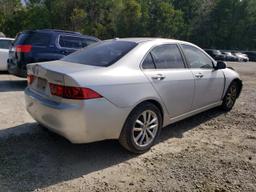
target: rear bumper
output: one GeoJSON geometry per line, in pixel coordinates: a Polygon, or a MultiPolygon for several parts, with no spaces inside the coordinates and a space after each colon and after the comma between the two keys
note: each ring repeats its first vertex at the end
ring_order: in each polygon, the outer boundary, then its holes
{"type": "Polygon", "coordinates": [[[123,109],[115,107],[114,105],[105,99],[85,100],[70,104],[68,103],[58,103],[47,99],[27,88],[25,92],[26,107],[31,116],[38,122],[46,127],[52,131],[57,133],[63,136],[73,143],[87,143],[101,140],[110,139],[118,139],[123,125],[129,112],[129,109],[123,109]]]}

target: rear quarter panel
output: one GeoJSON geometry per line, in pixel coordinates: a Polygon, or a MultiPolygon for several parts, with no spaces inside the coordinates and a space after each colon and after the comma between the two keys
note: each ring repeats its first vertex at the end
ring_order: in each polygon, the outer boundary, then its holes
{"type": "Polygon", "coordinates": [[[118,107],[125,108],[132,108],[143,101],[152,99],[157,101],[164,107],[158,94],[140,68],[140,64],[148,50],[151,48],[151,44],[145,44],[139,45],[116,63],[108,67],[104,67],[100,69],[83,71],[71,74],[65,79],[65,83],[70,82],[77,82],[79,86],[87,87],[92,89],[96,91],[100,94],[105,98],[118,107]]]}

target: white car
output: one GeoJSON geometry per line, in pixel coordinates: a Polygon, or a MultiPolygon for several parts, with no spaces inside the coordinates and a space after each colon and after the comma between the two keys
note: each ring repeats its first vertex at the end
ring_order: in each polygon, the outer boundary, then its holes
{"type": "Polygon", "coordinates": [[[161,128],[170,124],[214,107],[220,106],[227,111],[231,110],[242,89],[242,82],[237,72],[226,67],[225,63],[221,61],[217,62],[201,49],[191,43],[175,40],[147,38],[127,38],[102,41],[76,52],[57,61],[31,64],[27,65],[28,77],[28,86],[25,91],[26,107],[31,116],[43,126],[65,137],[74,143],[87,143],[107,139],[118,139],[125,148],[135,153],[143,153],[153,145],[158,138],[161,128]]]}
{"type": "Polygon", "coordinates": [[[11,44],[14,39],[10,38],[0,38],[0,71],[7,71],[7,61],[9,53],[9,48],[11,44]]]}
{"type": "Polygon", "coordinates": [[[241,53],[237,52],[239,53],[234,53],[234,54],[238,59],[240,62],[248,62],[249,60],[248,56],[245,54],[241,53]]]}

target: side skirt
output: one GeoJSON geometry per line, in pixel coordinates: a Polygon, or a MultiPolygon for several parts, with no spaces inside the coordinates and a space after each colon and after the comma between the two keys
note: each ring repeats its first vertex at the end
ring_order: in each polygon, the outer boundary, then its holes
{"type": "Polygon", "coordinates": [[[215,103],[214,103],[201,108],[197,109],[181,115],[173,118],[169,118],[169,121],[163,126],[166,126],[170,124],[174,123],[187,118],[195,115],[200,113],[204,111],[206,111],[210,109],[221,105],[222,103],[222,101],[220,101],[215,103]]]}

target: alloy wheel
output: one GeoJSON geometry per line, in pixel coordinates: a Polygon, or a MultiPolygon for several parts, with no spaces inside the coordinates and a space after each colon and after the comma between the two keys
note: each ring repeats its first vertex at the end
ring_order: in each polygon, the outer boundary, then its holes
{"type": "Polygon", "coordinates": [[[141,147],[145,147],[151,144],[156,136],[158,131],[159,126],[159,122],[157,114],[153,111],[149,110],[146,110],[139,115],[134,124],[133,129],[133,134],[132,134],[134,142],[137,146],[141,147]]]}
{"type": "Polygon", "coordinates": [[[234,104],[236,100],[237,94],[237,89],[235,85],[232,85],[229,90],[227,94],[226,101],[226,105],[228,108],[232,108],[232,107],[234,104]]]}

